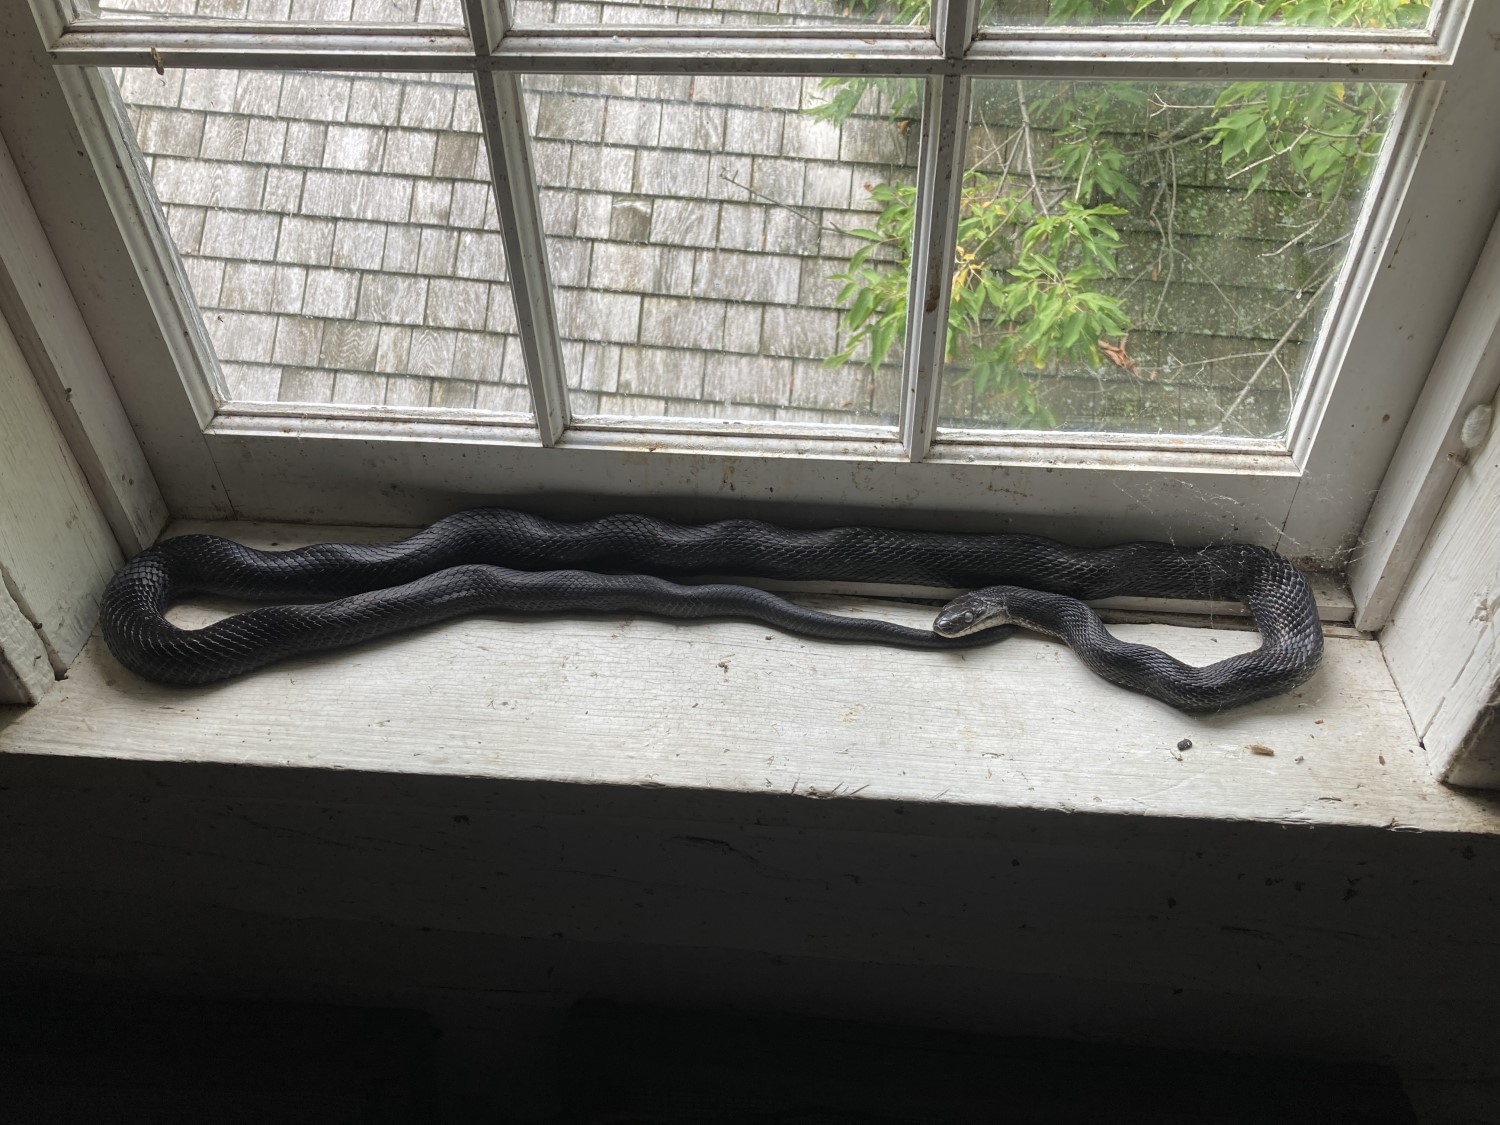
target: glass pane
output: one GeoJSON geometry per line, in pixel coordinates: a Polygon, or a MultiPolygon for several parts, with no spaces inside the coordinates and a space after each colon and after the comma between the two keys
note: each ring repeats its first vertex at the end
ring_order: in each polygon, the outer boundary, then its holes
{"type": "Polygon", "coordinates": [[[919,18],[907,10],[907,4],[891,5],[878,0],[856,0],[852,3],[827,0],[511,0],[514,18],[518,26],[679,25],[715,25],[724,26],[773,25],[786,27],[852,24],[928,22],[927,4],[922,4],[919,18]]]}
{"type": "MultiPolygon", "coordinates": [[[[1432,7],[1428,0],[981,0],[980,26],[1127,24],[1161,25],[1169,23],[1251,27],[1396,29],[1425,27],[1432,7]]],[[[903,11],[915,3],[925,10],[927,0],[899,0],[903,11]]]]}
{"type": "Polygon", "coordinates": [[[986,80],[974,84],[949,325],[941,424],[945,426],[1271,437],[1283,433],[1314,344],[1401,87],[1353,83],[1180,84],[986,80]]]}
{"type": "Polygon", "coordinates": [[[277,72],[137,69],[117,73],[144,157],[234,400],[462,408],[511,412],[530,409],[472,79],[461,75],[380,75],[277,72]]]}
{"type": "Polygon", "coordinates": [[[100,16],[115,18],[167,17],[275,22],[351,22],[373,24],[409,24],[463,26],[462,0],[96,0],[95,7],[100,16]]]}
{"type": "Polygon", "coordinates": [[[861,234],[887,205],[868,185],[885,183],[890,193],[911,190],[916,128],[893,129],[881,114],[882,88],[871,86],[836,108],[828,100],[841,90],[812,79],[778,77],[592,76],[526,78],[525,83],[543,210],[574,410],[582,414],[895,424],[905,313],[906,231],[873,242],[861,234]],[[855,254],[865,255],[891,289],[872,369],[871,342],[851,337],[840,297],[855,254]]]}

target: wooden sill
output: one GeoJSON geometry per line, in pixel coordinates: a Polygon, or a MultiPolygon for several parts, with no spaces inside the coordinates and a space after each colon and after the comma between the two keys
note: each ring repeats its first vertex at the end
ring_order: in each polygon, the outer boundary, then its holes
{"type": "MultiPolygon", "coordinates": [[[[1027,635],[959,655],[810,642],[746,623],[677,624],[642,618],[517,619],[498,616],[465,619],[340,653],[290,662],[208,689],[151,686],[119,667],[96,635],[63,681],[32,709],[0,710],[0,751],[13,754],[312,768],[355,771],[807,798],[808,821],[826,823],[829,801],[839,801],[841,823],[889,804],[1071,811],[1122,815],[1500,834],[1500,807],[1434,782],[1376,642],[1334,628],[1321,671],[1297,693],[1211,717],[1191,717],[1097,680],[1060,644],[1027,635]]],[[[1131,623],[1114,627],[1123,638],[1158,645],[1189,661],[1208,662],[1255,645],[1255,634],[1242,630],[1131,623]]],[[[389,536],[359,529],[288,529],[240,524],[233,532],[247,543],[389,536]]],[[[923,606],[835,597],[816,599],[827,608],[921,624],[931,619],[923,606]]],[[[190,624],[216,615],[206,607],[184,607],[174,615],[190,624]]]]}

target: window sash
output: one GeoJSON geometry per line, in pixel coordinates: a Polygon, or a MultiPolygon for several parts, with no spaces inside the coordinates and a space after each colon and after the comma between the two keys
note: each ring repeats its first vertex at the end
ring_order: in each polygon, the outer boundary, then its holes
{"type": "MultiPolygon", "coordinates": [[[[510,30],[492,0],[475,0],[468,6],[476,37],[422,29],[216,26],[210,33],[178,21],[113,21],[67,16],[57,21],[53,54],[77,111],[94,156],[115,160],[129,146],[119,108],[82,65],[147,65],[475,71],[498,177],[509,176],[501,195],[513,275],[529,273],[537,323],[549,323],[550,294],[539,224],[528,218],[526,144],[493,142],[509,122],[525,134],[511,93],[517,71],[597,70],[603,58],[640,73],[925,74],[931,76],[918,182],[928,182],[958,134],[969,77],[976,76],[1296,78],[1349,77],[1349,59],[1359,59],[1363,81],[1427,79],[1408,102],[1397,136],[1388,141],[1384,197],[1366,206],[1369,226],[1359,267],[1367,284],[1379,271],[1387,231],[1410,207],[1401,178],[1414,169],[1424,128],[1455,59],[1464,12],[1443,4],[1428,32],[1345,33],[1244,36],[1222,29],[1172,28],[1146,38],[1117,29],[1014,29],[969,40],[972,10],[949,5],[942,42],[916,29],[870,29],[789,35],[777,29],[682,28],[604,35],[596,28],[545,34],[510,30]],[[1078,56],[1110,43],[1107,58],[1086,61],[1078,56]]],[[[183,323],[177,336],[180,370],[207,442],[249,445],[292,432],[312,442],[378,441],[383,447],[480,446],[498,463],[523,466],[536,445],[628,458],[644,450],[671,458],[715,457],[773,485],[779,459],[810,456],[867,466],[915,460],[953,472],[1051,473],[1129,472],[1155,489],[1185,474],[1216,492],[1215,504],[1252,502],[1226,482],[1262,476],[1256,518],[1271,526],[1285,521],[1292,496],[1281,489],[1305,471],[1331,379],[1307,379],[1310,400],[1289,443],[1087,435],[933,432],[936,363],[946,307],[912,317],[901,423],[896,439],[851,428],[662,423],[655,420],[567,418],[555,331],[534,333],[531,367],[539,422],[383,411],[325,411],[223,402],[193,377],[215,365],[200,324],[183,323]]],[[[156,308],[190,322],[187,287],[142,189],[118,182],[112,196],[138,256],[155,258],[156,308]]],[[[928,248],[950,244],[954,209],[929,187],[920,212],[928,248]]],[[[1200,510],[1186,524],[1218,536],[1230,522],[1244,539],[1244,522],[1200,510]]],[[[1343,286],[1347,327],[1368,297],[1367,285],[1343,286]]],[[[1102,494],[1084,504],[1099,526],[1116,523],[1102,494]]],[[[1045,511],[1051,489],[1027,486],[1029,506],[1045,511]]],[[[914,280],[940,267],[942,254],[930,254],[913,269],[914,280]]],[[[1330,536],[1320,535],[1308,553],[1328,551],[1330,536]]],[[[891,491],[925,496],[927,490],[891,485],[891,491]]],[[[1347,540],[1351,521],[1343,520],[1337,537],[1347,540]]],[[[1324,348],[1330,354],[1350,345],[1346,339],[1324,348]]]]}

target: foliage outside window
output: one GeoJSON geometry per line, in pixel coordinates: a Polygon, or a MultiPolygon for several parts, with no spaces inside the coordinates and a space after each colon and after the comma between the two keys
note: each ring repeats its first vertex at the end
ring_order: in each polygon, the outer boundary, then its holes
{"type": "MultiPolygon", "coordinates": [[[[1282,429],[1302,371],[1298,356],[1316,332],[1318,313],[1345,258],[1358,206],[1390,123],[1400,87],[1356,82],[1239,82],[1215,86],[1185,83],[979,80],[974,89],[947,329],[946,417],[960,424],[1008,428],[1056,428],[1078,375],[1144,385],[1169,381],[1194,389],[1207,369],[1220,368],[1238,389],[1220,387],[1174,419],[1115,417],[1109,428],[1272,436],[1282,429]],[[1263,275],[1274,299],[1244,310],[1226,293],[1225,276],[1263,275]],[[1178,354],[1186,321],[1222,320],[1221,346],[1178,354]],[[1207,187],[1238,194],[1235,215],[1193,215],[1207,187]],[[1270,408],[1251,412],[1254,396],[1269,392],[1270,408]],[[1261,243],[1251,253],[1219,236],[1261,243]]],[[[864,355],[876,367],[888,358],[904,326],[916,188],[898,181],[865,185],[882,209],[874,225],[850,232],[864,242],[841,275],[846,344],[831,365],[864,355]]],[[[1356,27],[1417,26],[1426,20],[1430,6],[1417,0],[1054,0],[1041,15],[1055,23],[1142,20],[1356,27]]],[[[822,120],[840,124],[876,94],[895,128],[906,129],[921,98],[917,79],[837,79],[827,81],[828,104],[811,111],[822,120]]],[[[929,20],[929,0],[895,0],[888,17],[918,24],[929,20]]],[[[996,22],[992,4],[979,22],[996,22]]]]}

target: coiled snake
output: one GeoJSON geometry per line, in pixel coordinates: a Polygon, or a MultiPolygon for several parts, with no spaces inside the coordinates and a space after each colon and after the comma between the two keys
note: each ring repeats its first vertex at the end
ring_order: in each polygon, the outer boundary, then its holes
{"type": "Polygon", "coordinates": [[[278,552],[256,550],[220,537],[193,534],[166,540],[136,555],[107,585],[101,610],[103,635],[119,662],[145,678],[173,684],[206,684],[291,656],[349,645],[397,631],[487,609],[526,613],[635,612],[678,618],[751,618],[809,637],[953,649],[991,641],[1015,623],[1061,638],[1100,676],[1188,711],[1220,710],[1286,691],[1312,675],[1322,654],[1322,635],[1310,588],[1290,563],[1268,549],[1231,543],[1192,550],[1152,542],[1082,550],[1024,534],[941,534],[857,526],[804,532],[746,520],[687,526],[632,514],[564,524],[505,509],[477,509],[450,516],[406,539],[386,544],[325,544],[278,552]],[[1197,669],[1156,649],[1115,640],[1081,600],[1128,595],[1242,600],[1249,606],[1263,638],[1260,648],[1197,669]],[[932,632],[816,611],[750,587],[723,584],[681,585],[667,578],[726,574],[774,578],[874,581],[952,587],[985,587],[944,606],[932,632]],[[173,600],[196,592],[256,601],[319,602],[260,607],[191,631],[172,625],[163,614],[173,600]]]}

